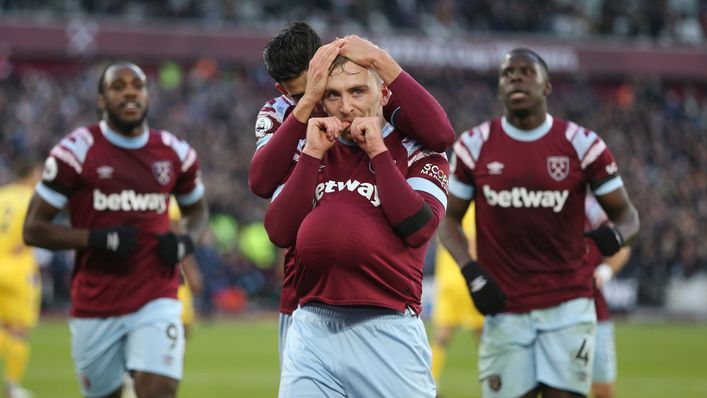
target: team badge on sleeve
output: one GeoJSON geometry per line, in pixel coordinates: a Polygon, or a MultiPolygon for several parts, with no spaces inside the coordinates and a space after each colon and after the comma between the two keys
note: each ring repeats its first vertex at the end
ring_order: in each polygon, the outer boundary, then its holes
{"type": "Polygon", "coordinates": [[[273,125],[272,120],[268,117],[264,116],[257,119],[255,129],[256,137],[260,137],[262,136],[273,127],[273,125]]]}
{"type": "Polygon", "coordinates": [[[58,173],[58,167],[55,157],[49,156],[46,160],[43,168],[42,179],[46,181],[51,181],[55,179],[58,173]]]}
{"type": "Polygon", "coordinates": [[[565,179],[568,175],[570,166],[569,161],[569,157],[565,156],[548,156],[547,159],[547,170],[550,177],[554,180],[559,182],[565,179]]]}
{"type": "Polygon", "coordinates": [[[172,167],[171,162],[167,161],[157,161],[152,164],[152,168],[153,174],[158,183],[162,185],[167,185],[171,180],[172,171],[172,167]]]}

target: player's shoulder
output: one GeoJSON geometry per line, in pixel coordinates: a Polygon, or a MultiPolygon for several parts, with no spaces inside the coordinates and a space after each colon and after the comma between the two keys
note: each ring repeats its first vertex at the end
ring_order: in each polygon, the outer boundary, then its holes
{"type": "Polygon", "coordinates": [[[478,160],[485,143],[494,135],[500,134],[502,130],[500,120],[500,118],[496,118],[487,120],[476,126],[462,132],[452,148],[456,157],[460,159],[471,168],[474,168],[474,164],[478,160]]]}
{"type": "Polygon", "coordinates": [[[479,140],[483,142],[487,141],[492,132],[499,131],[501,127],[500,126],[500,118],[493,118],[495,119],[490,119],[483,122],[462,132],[457,140],[457,142],[469,140],[479,140]]]}
{"type": "Polygon", "coordinates": [[[596,152],[600,152],[606,149],[606,145],[597,132],[572,121],[558,118],[554,118],[553,124],[553,128],[556,137],[560,140],[566,141],[573,149],[579,159],[584,159],[590,151],[596,152]]]}
{"type": "Polygon", "coordinates": [[[157,130],[151,128],[149,132],[150,135],[149,142],[153,142],[156,145],[170,149],[181,162],[187,162],[189,159],[196,158],[196,154],[194,150],[187,141],[166,130],[157,130]]]}
{"type": "Polygon", "coordinates": [[[286,116],[296,104],[288,97],[282,94],[281,96],[273,98],[269,100],[262,106],[258,116],[268,116],[280,122],[282,122],[286,116]]]}
{"type": "Polygon", "coordinates": [[[100,128],[98,124],[83,126],[76,128],[62,137],[59,141],[50,151],[50,156],[60,160],[67,164],[80,173],[90,151],[95,147],[95,143],[98,142],[97,137],[100,133],[100,128]]]}
{"type": "MultiPolygon", "coordinates": [[[[409,166],[421,160],[436,160],[446,162],[447,160],[447,155],[442,152],[437,152],[426,148],[416,140],[408,136],[403,135],[398,131],[394,131],[398,136],[401,145],[405,150],[405,154],[407,157],[407,161],[409,166]]],[[[383,130],[384,137],[393,132],[394,128],[388,123],[383,130]]]]}

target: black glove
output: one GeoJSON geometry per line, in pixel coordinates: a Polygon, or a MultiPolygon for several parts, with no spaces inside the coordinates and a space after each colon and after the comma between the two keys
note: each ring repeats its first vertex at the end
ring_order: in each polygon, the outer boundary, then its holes
{"type": "Polygon", "coordinates": [[[120,256],[126,257],[134,252],[137,247],[137,239],[138,229],[133,226],[119,226],[115,227],[102,229],[91,229],[89,232],[88,247],[92,249],[114,253],[120,256]]]}
{"type": "Polygon", "coordinates": [[[601,254],[605,257],[611,256],[620,250],[624,243],[624,240],[619,231],[615,228],[607,224],[604,224],[596,229],[584,233],[585,236],[591,238],[595,243],[601,254]]]}
{"type": "Polygon", "coordinates": [[[169,266],[174,266],[183,260],[188,255],[194,252],[194,243],[189,235],[178,235],[172,232],[169,232],[165,234],[157,236],[158,243],[157,250],[158,255],[162,263],[169,266]]]}
{"type": "Polygon", "coordinates": [[[482,269],[476,261],[471,261],[461,268],[461,272],[464,277],[472,297],[474,303],[479,312],[484,315],[495,314],[503,310],[506,297],[500,287],[495,280],[482,269]]]}

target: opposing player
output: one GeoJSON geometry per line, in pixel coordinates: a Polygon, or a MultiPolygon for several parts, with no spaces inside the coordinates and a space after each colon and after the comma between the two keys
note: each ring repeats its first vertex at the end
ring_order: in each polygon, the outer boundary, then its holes
{"type": "Polygon", "coordinates": [[[379,396],[434,397],[436,389],[431,374],[431,354],[423,324],[419,317],[423,259],[427,245],[444,213],[448,166],[445,155],[428,151],[384,122],[381,109],[387,99],[387,88],[376,73],[341,56],[332,63],[322,104],[330,117],[309,119],[306,144],[290,178],[269,206],[264,224],[274,243],[282,247],[296,246],[296,286],[301,308],[294,312],[283,355],[280,397],[321,396],[379,396]]]}
{"type": "MultiPolygon", "coordinates": [[[[374,68],[397,94],[392,96],[384,107],[384,116],[402,131],[417,138],[425,147],[443,151],[454,142],[454,132],[444,111],[436,100],[408,74],[384,51],[366,40],[353,36],[322,46],[322,41],[315,31],[306,22],[294,22],[269,41],[263,55],[268,72],[282,96],[269,100],[259,112],[255,128],[257,143],[256,150],[249,169],[249,187],[255,194],[269,199],[284,182],[299,156],[305,141],[307,120],[314,115],[324,115],[319,103],[323,95],[330,66],[337,54],[346,54],[358,62],[374,68]]],[[[294,261],[292,249],[287,249],[284,258],[283,282],[280,305],[279,352],[281,357],[291,314],[297,305],[293,267],[294,261]]]]}
{"type": "MultiPolygon", "coordinates": [[[[437,249],[435,267],[435,297],[431,319],[433,328],[432,353],[432,373],[438,388],[445,366],[447,349],[457,329],[461,329],[472,333],[474,340],[478,341],[483,325],[483,317],[474,306],[469,295],[468,289],[458,266],[446,249],[440,245],[437,249]]],[[[476,259],[476,252],[474,220],[474,208],[472,203],[462,221],[462,227],[469,239],[468,248],[471,258],[476,259]]]]}
{"type": "Polygon", "coordinates": [[[121,62],[109,65],[104,71],[98,85],[98,106],[102,115],[100,123],[76,129],[54,147],[46,161],[42,180],[37,186],[25,220],[24,237],[28,244],[54,249],[76,249],[76,259],[72,278],[70,320],[72,353],[83,396],[89,397],[120,397],[124,372],[133,372],[137,397],[175,397],[183,370],[184,336],[180,318],[182,306],[176,298],[179,281],[178,263],[193,252],[194,244],[203,234],[209,220],[197,155],[187,143],[168,132],[148,128],[146,121],[148,102],[147,79],[141,68],[131,63],[121,62]],[[167,211],[172,193],[176,197],[183,215],[185,234],[171,233],[167,211]],[[63,208],[68,206],[71,226],[54,225],[51,220],[63,208]]]}
{"type": "MultiPolygon", "coordinates": [[[[597,316],[597,329],[592,378],[591,395],[595,398],[614,398],[615,384],[617,373],[617,365],[614,326],[610,318],[610,313],[608,305],[601,290],[602,286],[611,280],[614,274],[619,272],[627,262],[630,256],[630,247],[624,246],[614,255],[604,258],[595,243],[591,240],[588,244],[588,264],[595,267],[594,273],[595,285],[595,294],[594,298],[597,316]]],[[[607,216],[593,195],[588,194],[585,203],[585,209],[587,220],[586,229],[596,229],[609,221],[607,216]]]]}
{"type": "Polygon", "coordinates": [[[41,163],[37,163],[28,158],[14,160],[12,167],[15,178],[13,182],[0,188],[0,361],[4,362],[4,370],[5,398],[21,398],[32,397],[31,393],[22,387],[21,383],[27,368],[30,354],[29,336],[38,319],[40,306],[41,288],[38,264],[31,248],[25,245],[22,238],[22,226],[33,189],[41,174],[41,163]]]}
{"type": "Polygon", "coordinates": [[[547,67],[540,56],[528,49],[515,49],[506,54],[499,69],[499,95],[504,105],[504,116],[488,121],[461,134],[454,146],[449,206],[440,230],[440,238],[460,266],[476,307],[486,316],[479,351],[479,374],[483,397],[585,397],[590,389],[596,326],[592,269],[586,262],[586,243],[583,235],[585,195],[588,185],[612,222],[588,233],[604,256],[613,255],[634,238],[639,228],[638,214],[629,199],[611,153],[597,134],[572,122],[558,119],[548,115],[546,97],[552,92],[547,67]],[[471,261],[460,221],[472,200],[476,206],[477,245],[478,261],[471,261]]]}

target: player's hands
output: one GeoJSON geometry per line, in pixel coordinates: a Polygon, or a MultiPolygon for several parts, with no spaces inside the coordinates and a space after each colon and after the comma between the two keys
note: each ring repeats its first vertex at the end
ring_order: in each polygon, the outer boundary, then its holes
{"type": "Polygon", "coordinates": [[[188,255],[194,252],[195,247],[190,235],[178,235],[171,231],[157,237],[158,242],[157,251],[158,257],[164,265],[171,266],[175,266],[180,262],[188,255]]]}
{"type": "Polygon", "coordinates": [[[318,103],[323,96],[328,79],[330,66],[339,53],[341,44],[341,40],[336,40],[333,42],[322,46],[317,51],[309,63],[307,74],[307,80],[304,94],[301,100],[309,101],[314,104],[318,103]]]}
{"type": "Polygon", "coordinates": [[[309,119],[307,128],[306,143],[303,149],[303,153],[322,160],[325,152],[331,148],[335,144],[336,140],[341,134],[344,129],[348,128],[350,124],[342,121],[335,117],[325,117],[321,118],[313,118],[309,119]]]}
{"type": "Polygon", "coordinates": [[[351,134],[352,140],[358,144],[360,148],[364,150],[368,155],[370,159],[381,153],[387,151],[387,148],[383,140],[381,124],[381,118],[374,116],[370,116],[368,117],[358,117],[353,120],[349,129],[351,134]]]}
{"type": "Polygon", "coordinates": [[[612,279],[614,275],[614,272],[610,265],[606,263],[602,263],[596,267],[594,272],[595,288],[600,288],[601,287],[612,279]]]}
{"type": "Polygon", "coordinates": [[[339,53],[362,67],[374,69],[386,84],[390,84],[402,71],[401,66],[383,49],[369,41],[356,35],[346,35],[341,41],[341,48],[339,53]]]}
{"type": "Polygon", "coordinates": [[[468,287],[474,303],[479,312],[484,315],[495,314],[503,310],[506,297],[500,287],[495,280],[482,269],[478,263],[472,260],[461,268],[461,272],[465,280],[468,287]]]}
{"type": "Polygon", "coordinates": [[[88,243],[88,247],[95,250],[110,252],[124,257],[128,256],[134,252],[137,247],[137,239],[138,229],[133,226],[124,225],[115,227],[102,229],[91,229],[89,232],[88,243]]]}
{"type": "Polygon", "coordinates": [[[601,254],[605,257],[611,256],[620,250],[624,243],[624,239],[618,230],[614,227],[608,224],[604,224],[594,230],[588,231],[584,233],[585,236],[591,238],[595,243],[601,254]]]}

